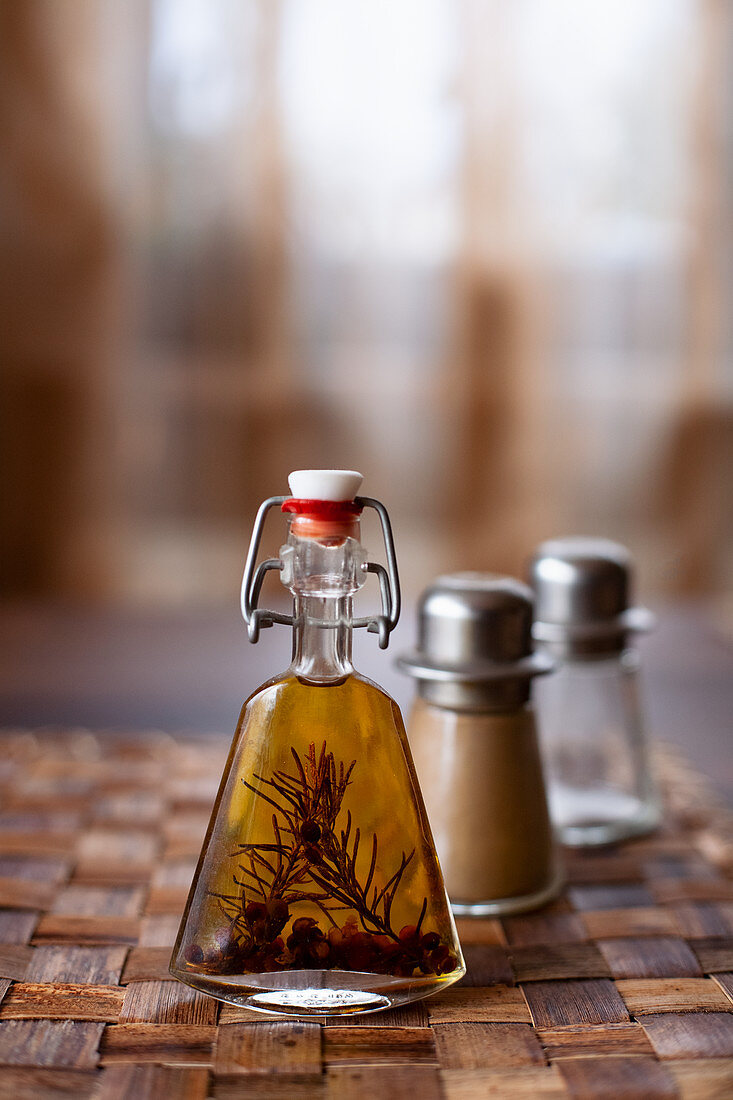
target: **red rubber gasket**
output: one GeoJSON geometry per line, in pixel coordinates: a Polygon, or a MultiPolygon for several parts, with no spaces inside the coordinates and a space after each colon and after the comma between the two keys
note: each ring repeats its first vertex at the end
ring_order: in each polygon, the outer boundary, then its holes
{"type": "Polygon", "coordinates": [[[348,519],[355,516],[359,516],[363,510],[363,506],[353,500],[347,501],[328,501],[311,499],[289,498],[281,504],[281,512],[312,516],[318,518],[336,521],[348,519]]]}

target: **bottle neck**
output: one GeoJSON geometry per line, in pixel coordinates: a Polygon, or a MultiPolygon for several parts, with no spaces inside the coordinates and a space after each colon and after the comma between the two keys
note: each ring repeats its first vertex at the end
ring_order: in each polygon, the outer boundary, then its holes
{"type": "Polygon", "coordinates": [[[318,683],[332,683],[341,680],[353,671],[352,658],[352,596],[321,596],[296,594],[294,601],[293,658],[290,671],[299,678],[318,683]]]}

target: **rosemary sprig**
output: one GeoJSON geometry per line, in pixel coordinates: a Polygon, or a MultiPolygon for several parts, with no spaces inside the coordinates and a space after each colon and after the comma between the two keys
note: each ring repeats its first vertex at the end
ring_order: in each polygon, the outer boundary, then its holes
{"type": "MultiPolygon", "coordinates": [[[[233,877],[241,892],[216,896],[225,915],[246,938],[250,933],[246,912],[250,895],[265,903],[278,900],[289,905],[301,900],[311,902],[335,925],[331,911],[355,909],[365,930],[400,940],[390,921],[394,899],[416,851],[402,854],[400,864],[380,890],[373,882],[378,862],[378,837],[373,833],[369,869],[362,885],[356,868],[361,836],[358,826],[352,834],[352,812],[347,809],[345,829],[336,826],[356,762],[338,764],[324,742],[317,753],[314,741],[303,758],[291,747],[295,771],[276,770],[269,779],[255,773],[256,786],[243,778],[243,785],[273,808],[271,840],[237,845],[244,862],[239,864],[240,877],[233,877]],[[309,889],[310,883],[319,889],[309,889]]],[[[418,928],[422,923],[428,903],[424,898],[418,928]]]]}

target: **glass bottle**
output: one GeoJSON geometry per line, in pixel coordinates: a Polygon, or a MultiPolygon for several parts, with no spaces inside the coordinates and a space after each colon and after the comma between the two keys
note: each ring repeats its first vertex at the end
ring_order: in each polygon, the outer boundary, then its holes
{"type": "Polygon", "coordinates": [[[547,766],[551,812],[563,843],[572,846],[595,846],[615,842],[651,831],[660,821],[660,806],[649,763],[639,696],[637,652],[629,644],[634,633],[652,628],[653,618],[645,608],[628,606],[632,561],[625,547],[605,539],[571,537],[543,542],[536,550],[529,569],[536,599],[536,616],[533,632],[538,645],[556,661],[556,671],[538,685],[537,696],[541,738],[547,766]]]}
{"type": "Polygon", "coordinates": [[[505,915],[537,908],[559,893],[561,882],[558,858],[549,816],[530,691],[532,679],[552,667],[549,661],[531,651],[532,591],[512,578],[476,573],[460,573],[439,577],[421,597],[418,616],[419,634],[417,651],[398,659],[399,666],[417,680],[418,695],[408,720],[408,734],[454,913],[471,916],[505,915]]]}
{"type": "Polygon", "coordinates": [[[260,507],[245,570],[242,604],[253,642],[261,627],[276,622],[293,623],[293,657],[289,670],[264,684],[244,704],[173,953],[170,972],[179,979],[218,998],[255,1009],[298,1015],[334,1015],[375,1011],[421,998],[456,981],[466,972],[397,704],[382,689],[356,672],[351,663],[352,627],[365,626],[378,634],[383,649],[399,615],[399,588],[388,516],[380,502],[355,496],[362,476],[350,471],[298,471],[289,478],[293,497],[272,497],[260,507]],[[289,535],[278,557],[254,566],[267,510],[279,504],[289,517],[289,535]],[[364,506],[377,509],[385,539],[388,569],[368,561],[359,538],[359,517],[364,506]],[[295,598],[291,617],[256,607],[263,576],[275,568],[295,598]],[[351,600],[371,571],[379,576],[383,613],[371,619],[354,619],[351,600]]]}

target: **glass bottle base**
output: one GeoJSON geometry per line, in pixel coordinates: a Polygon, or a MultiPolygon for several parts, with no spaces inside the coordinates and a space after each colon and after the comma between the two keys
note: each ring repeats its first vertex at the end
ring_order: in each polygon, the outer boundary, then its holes
{"type": "Polygon", "coordinates": [[[560,892],[563,882],[563,876],[558,870],[549,884],[532,894],[481,901],[464,901],[451,899],[451,909],[456,916],[479,917],[508,916],[540,908],[555,898],[560,892]]]}
{"type": "Polygon", "coordinates": [[[550,790],[550,806],[560,842],[569,847],[598,847],[616,843],[652,832],[660,824],[661,814],[658,804],[653,801],[646,801],[624,792],[607,789],[590,790],[558,784],[550,790]]]}
{"type": "Polygon", "coordinates": [[[284,972],[215,976],[191,970],[181,971],[171,967],[171,975],[186,984],[220,1000],[256,1011],[302,1017],[365,1014],[396,1007],[426,997],[458,981],[465,974],[465,968],[461,967],[451,973],[438,976],[408,977],[334,970],[292,970],[284,972]]]}
{"type": "Polygon", "coordinates": [[[558,833],[560,842],[565,846],[574,848],[607,846],[645,835],[654,831],[659,825],[660,815],[652,810],[630,819],[596,823],[592,824],[569,823],[559,826],[558,833]]]}

